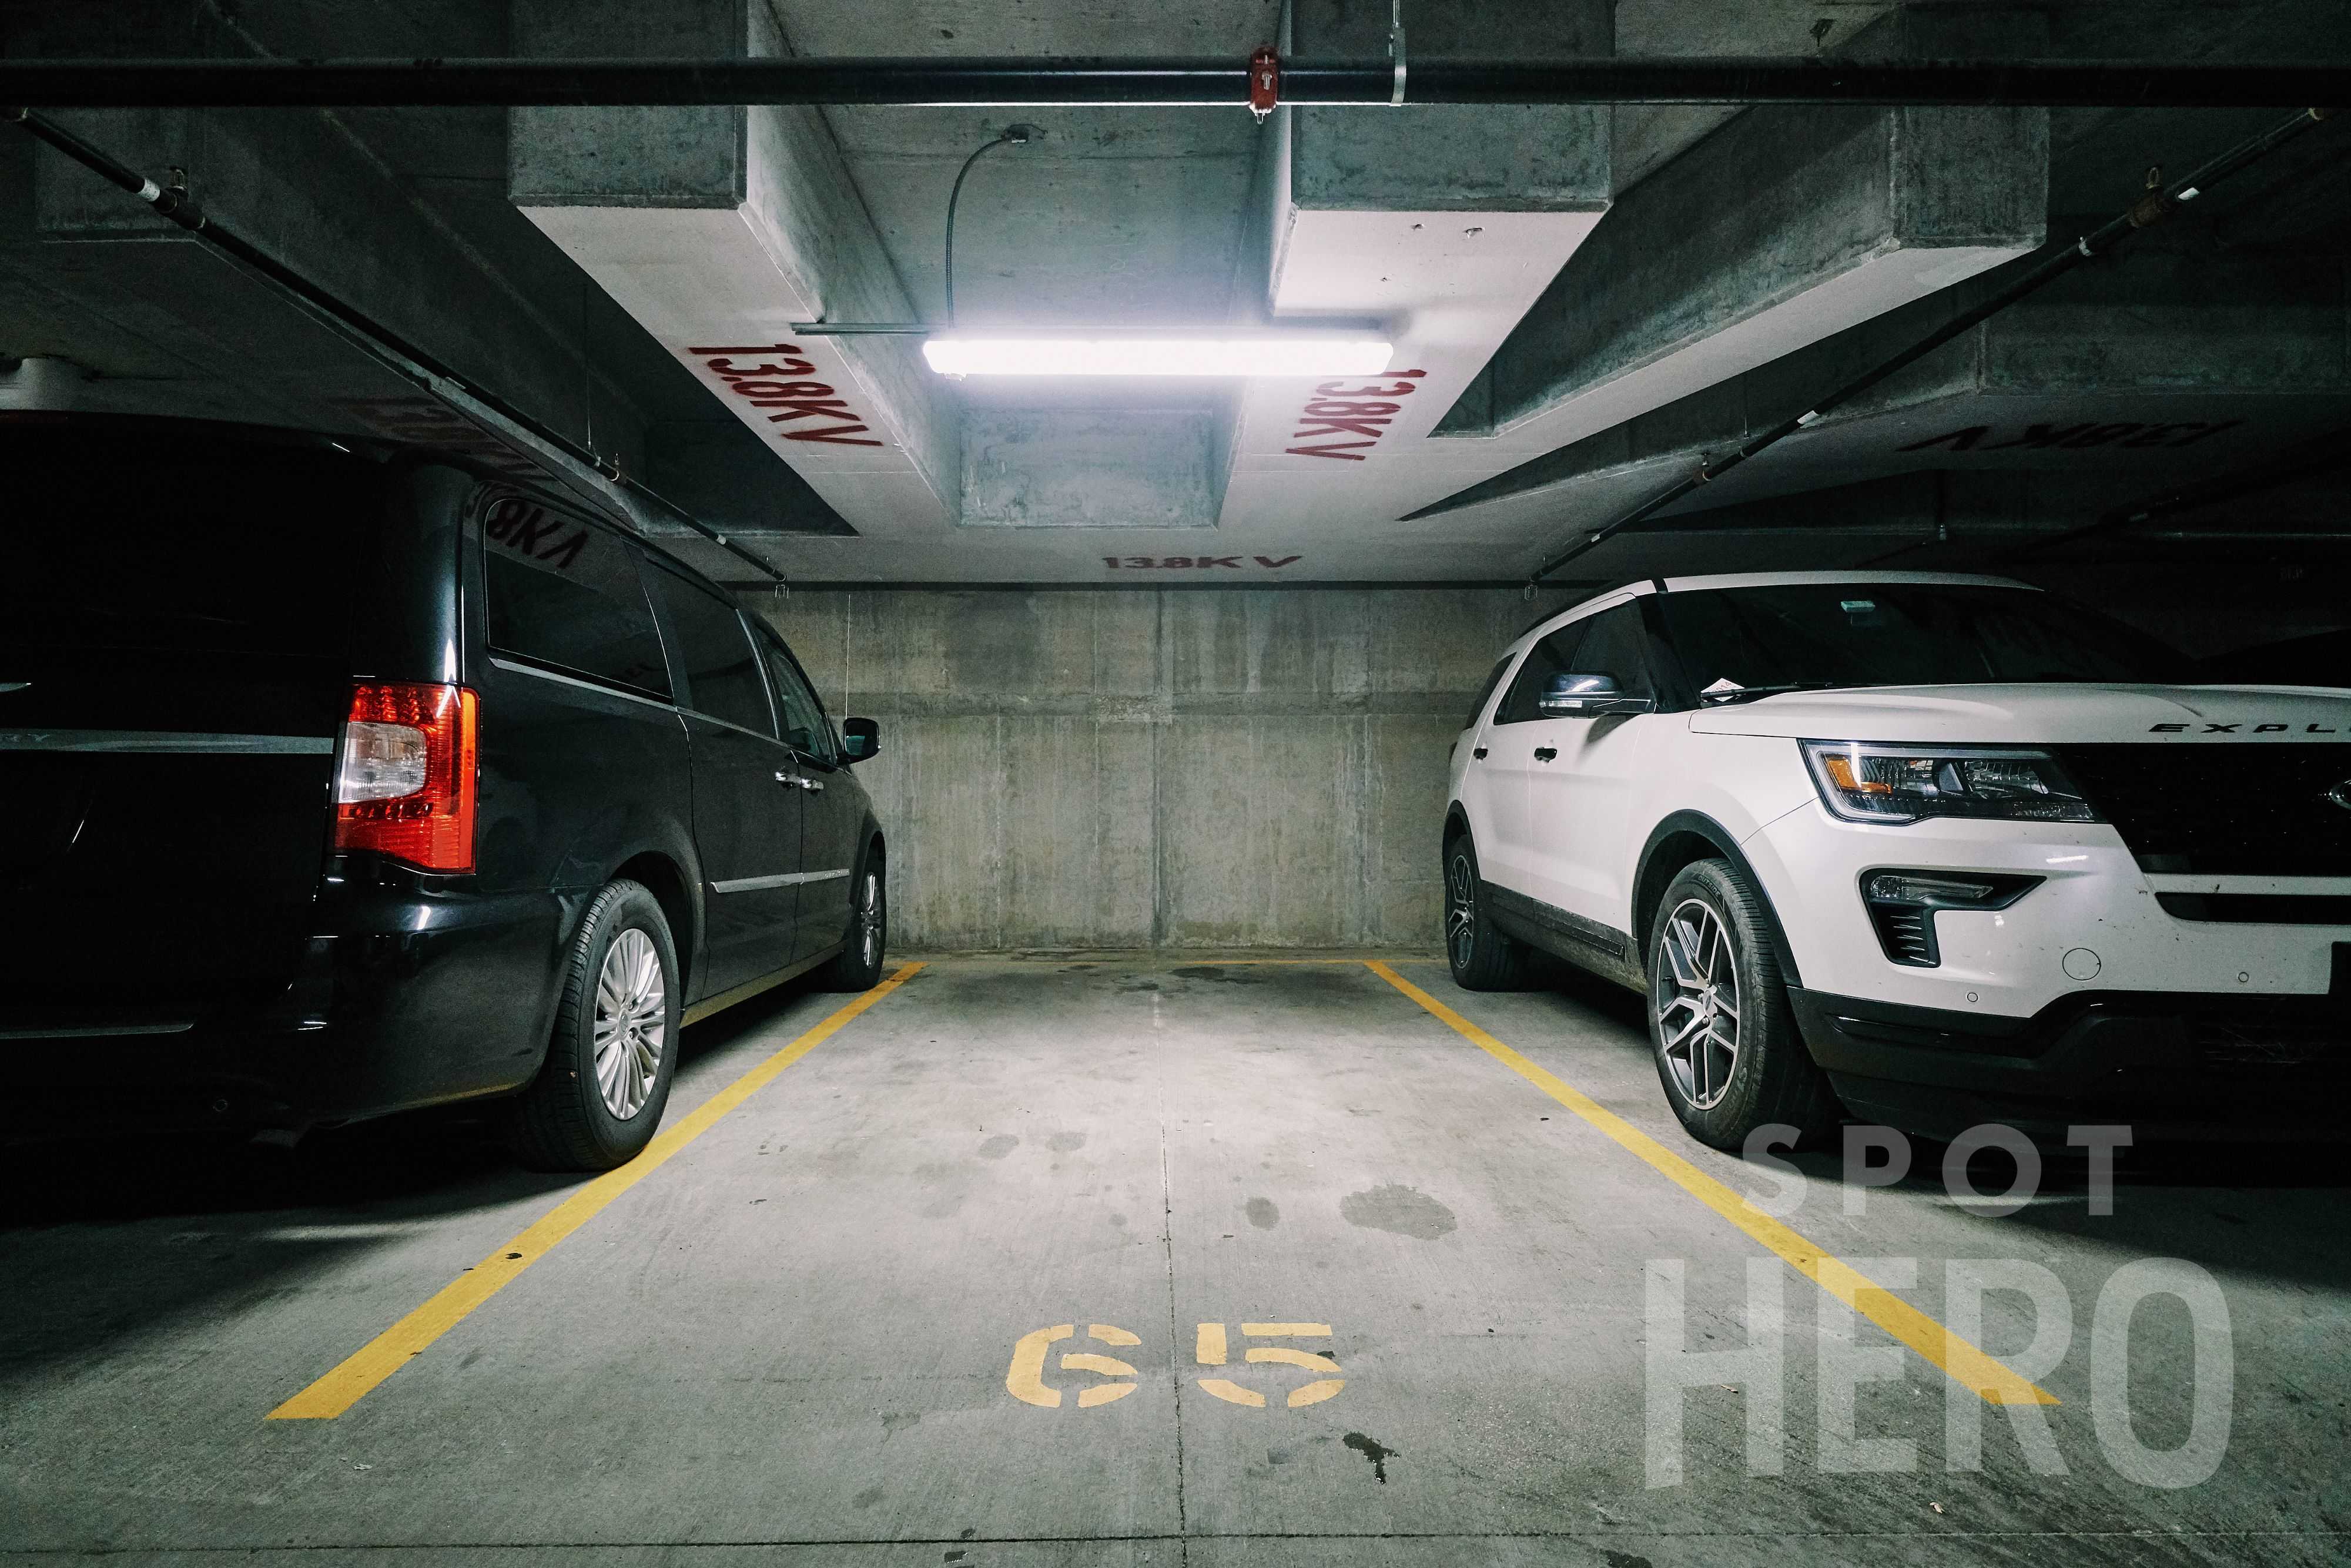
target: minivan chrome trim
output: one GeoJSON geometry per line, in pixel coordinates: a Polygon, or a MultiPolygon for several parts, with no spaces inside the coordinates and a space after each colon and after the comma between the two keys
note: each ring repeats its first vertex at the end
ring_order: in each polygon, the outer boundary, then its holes
{"type": "Polygon", "coordinates": [[[656,707],[667,711],[676,711],[673,701],[617,686],[606,685],[502,657],[493,653],[488,658],[489,664],[499,670],[533,676],[594,693],[656,707]]]}
{"type": "Polygon", "coordinates": [[[332,755],[338,747],[334,737],[230,733],[60,729],[0,731],[0,751],[51,751],[99,753],[263,755],[332,755]]]}
{"type": "Polygon", "coordinates": [[[709,884],[713,892],[723,894],[768,890],[846,878],[852,874],[850,867],[810,873],[784,873],[714,882],[709,884]]]}

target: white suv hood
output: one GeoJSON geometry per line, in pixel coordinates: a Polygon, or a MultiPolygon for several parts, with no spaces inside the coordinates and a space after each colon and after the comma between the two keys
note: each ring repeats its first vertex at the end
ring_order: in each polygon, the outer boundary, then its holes
{"type": "Polygon", "coordinates": [[[2351,741],[2351,693],[2319,688],[2065,685],[1971,685],[1874,688],[1789,694],[1700,710],[1689,717],[1695,733],[1865,741],[1949,744],[2077,744],[2105,742],[2351,741]]]}

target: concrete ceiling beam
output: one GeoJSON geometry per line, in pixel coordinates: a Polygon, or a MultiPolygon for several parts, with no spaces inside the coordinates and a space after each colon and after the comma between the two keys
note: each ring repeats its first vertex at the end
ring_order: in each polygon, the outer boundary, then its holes
{"type": "MultiPolygon", "coordinates": [[[[1960,476],[2037,475],[2041,520],[2050,528],[2167,482],[2243,463],[2351,418],[2351,263],[2325,254],[2283,266],[2272,255],[2233,255],[2196,228],[2154,233],[2095,270],[2084,270],[1991,319],[1772,451],[1577,561],[1578,576],[1629,577],[1669,543],[1683,571],[1708,570],[1692,530],[1758,528],[1758,503],[1924,471],[1960,476]],[[2053,504],[2058,480],[2079,506],[2053,504]]],[[[1422,526],[1452,519],[1479,537],[1518,529],[1541,544],[1524,564],[1615,516],[1929,331],[1997,284],[1988,277],[1917,303],[1549,453],[1410,519],[1422,526]]],[[[1916,527],[1889,516],[1887,529],[1915,541],[1916,527]]],[[[1782,528],[1797,514],[1774,512],[1761,528],[1782,528]]]]}
{"type": "MultiPolygon", "coordinates": [[[[1484,378],[1448,416],[1440,434],[1501,452],[1539,453],[1577,441],[1952,286],[2037,247],[2043,242],[2049,173],[2048,113],[2033,109],[1876,109],[1774,106],[1749,110],[1631,188],[1503,344],[1484,378]]],[[[1975,7],[1892,16],[1855,39],[1852,56],[1931,55],[1967,47],[2032,52],[2046,27],[2038,13],[1975,7]]]]}
{"type": "MultiPolygon", "coordinates": [[[[1276,524],[1319,532],[1383,525],[1484,475],[1454,469],[1434,429],[1605,212],[1611,196],[1611,113],[1604,107],[1420,106],[1384,112],[1301,106],[1277,112],[1259,152],[1258,294],[1267,313],[1286,322],[1317,318],[1378,319],[1395,347],[1388,375],[1332,381],[1262,379],[1244,383],[1228,442],[1220,528],[1245,538],[1276,524]]],[[[1406,61],[1506,52],[1538,60],[1606,57],[1614,47],[1611,6],[1596,0],[1531,8],[1498,0],[1475,0],[1410,16],[1406,61]]],[[[1291,50],[1372,56],[1386,48],[1387,7],[1338,0],[1306,0],[1294,12],[1291,50]]]]}
{"type": "MultiPolygon", "coordinates": [[[[797,320],[908,321],[913,310],[821,111],[811,108],[516,109],[510,118],[509,199],[857,531],[883,538],[946,528],[957,516],[961,461],[955,413],[910,339],[800,337],[789,330],[797,320]]],[[[653,12],[521,0],[514,14],[517,47],[535,56],[647,56],[687,49],[723,58],[785,57],[792,52],[768,6],[734,0],[691,0],[653,12]]]]}

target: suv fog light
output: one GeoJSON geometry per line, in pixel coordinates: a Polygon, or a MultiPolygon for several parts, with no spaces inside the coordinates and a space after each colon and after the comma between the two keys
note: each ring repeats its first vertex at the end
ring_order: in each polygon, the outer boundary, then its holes
{"type": "Polygon", "coordinates": [[[1876,870],[1862,873],[1860,891],[1885,955],[1893,962],[1908,967],[1939,967],[1940,955],[1934,915],[1941,909],[1995,911],[2013,905],[2044,879],[2037,876],[2000,873],[1958,873],[1900,870],[1876,870]]]}

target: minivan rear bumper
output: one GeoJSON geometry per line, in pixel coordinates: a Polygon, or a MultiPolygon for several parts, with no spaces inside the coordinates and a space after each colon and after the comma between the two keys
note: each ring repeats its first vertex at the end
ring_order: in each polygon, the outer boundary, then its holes
{"type": "Polygon", "coordinates": [[[2085,992],[2062,998],[2031,1018],[1989,1018],[1792,988],[1790,1001],[1811,1051],[1853,1113],[1917,1135],[1946,1140],[1980,1123],[2004,1123],[2047,1145],[2063,1145],[2072,1125],[2128,1124],[2137,1140],[2261,1137],[2351,1138],[2338,1096],[2351,1085],[2351,995],[2263,998],[2232,994],[2085,992]]]}
{"type": "Polygon", "coordinates": [[[413,878],[409,885],[354,885],[330,876],[293,982],[271,998],[220,1007],[195,1019],[113,1018],[100,1003],[68,1015],[0,1019],[1,1042],[27,1113],[9,1130],[13,1140],[134,1128],[296,1129],[517,1090],[538,1071],[549,1032],[559,938],[576,920],[582,901],[549,893],[492,894],[422,884],[467,880],[413,878]]]}

